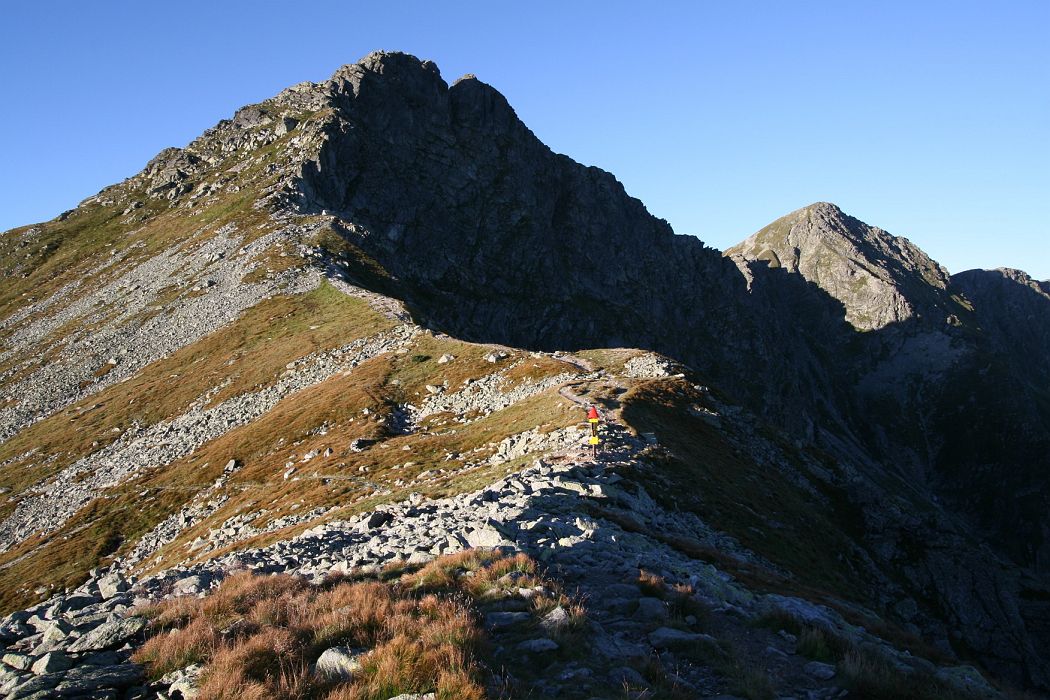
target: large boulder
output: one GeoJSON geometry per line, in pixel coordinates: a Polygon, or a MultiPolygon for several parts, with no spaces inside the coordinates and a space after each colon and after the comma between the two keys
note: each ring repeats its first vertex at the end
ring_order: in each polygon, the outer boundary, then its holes
{"type": "Polygon", "coordinates": [[[39,675],[67,670],[72,667],[73,663],[69,656],[63,652],[59,651],[47,652],[33,663],[31,669],[34,674],[39,675]]]}
{"type": "Polygon", "coordinates": [[[120,593],[127,591],[128,587],[126,580],[117,573],[110,573],[98,581],[99,593],[103,599],[108,600],[120,593]]]}
{"type": "Polygon", "coordinates": [[[146,620],[139,617],[129,617],[103,623],[73,643],[68,650],[72,652],[97,651],[116,647],[139,634],[146,626],[146,620]]]}

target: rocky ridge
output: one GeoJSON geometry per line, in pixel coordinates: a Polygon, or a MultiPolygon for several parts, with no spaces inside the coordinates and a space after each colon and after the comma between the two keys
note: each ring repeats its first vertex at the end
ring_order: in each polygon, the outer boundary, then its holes
{"type": "MultiPolygon", "coordinates": [[[[656,653],[664,667],[675,669],[674,683],[680,691],[706,695],[718,694],[725,680],[675,652],[696,641],[717,642],[708,633],[672,628],[669,604],[634,584],[640,570],[653,573],[669,584],[690,585],[696,604],[706,607],[723,635],[769,615],[796,617],[886,655],[904,673],[935,673],[948,684],[990,696],[996,694],[972,667],[938,667],[919,657],[900,652],[828,608],[781,595],[756,595],[710,564],[699,562],[636,532],[623,530],[614,519],[584,515],[580,504],[593,504],[666,533],[702,536],[703,526],[694,517],[666,512],[629,478],[632,470],[649,468],[638,454],[648,445],[612,422],[606,435],[609,444],[600,463],[587,460],[578,448],[546,458],[479,491],[448,499],[428,500],[418,496],[345,521],[329,521],[269,547],[245,550],[189,567],[178,567],[140,578],[102,570],[77,589],[5,619],[0,631],[9,644],[2,690],[13,699],[44,691],[62,697],[117,687],[128,697],[159,697],[178,689],[185,697],[193,685],[192,669],[143,686],[142,669],[128,661],[127,643],[142,632],[146,621],[134,616],[135,606],[178,595],[203,595],[232,571],[247,569],[261,573],[293,572],[319,581],[334,572],[365,572],[397,562],[417,566],[439,555],[470,547],[519,549],[534,555],[591,601],[588,637],[594,653],[587,662],[559,665],[531,690],[546,695],[562,695],[569,681],[580,691],[600,694],[628,683],[644,688],[646,681],[631,665],[656,653]]],[[[761,634],[767,646],[758,653],[772,676],[806,698],[843,697],[835,666],[798,657],[791,633],[761,634]]],[[[516,612],[488,612],[485,623],[496,644],[516,612]]],[[[553,644],[530,643],[496,651],[498,655],[543,654],[553,644]]]]}

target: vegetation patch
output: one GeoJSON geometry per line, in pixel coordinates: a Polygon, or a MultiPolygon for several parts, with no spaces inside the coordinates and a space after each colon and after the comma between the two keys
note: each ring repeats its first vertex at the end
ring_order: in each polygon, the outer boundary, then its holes
{"type": "MultiPolygon", "coordinates": [[[[557,585],[537,574],[536,563],[524,556],[470,550],[435,560],[422,568],[386,581],[358,574],[334,577],[317,586],[291,576],[260,576],[245,572],[232,574],[209,596],[177,598],[140,611],[151,619],[151,638],[134,655],[153,679],[191,664],[201,664],[200,688],[202,700],[225,698],[324,698],[328,700],[384,700],[402,693],[436,692],[438,698],[466,700],[483,698],[491,661],[479,618],[486,603],[519,595],[517,590],[528,587],[557,592],[557,585]],[[353,675],[336,679],[314,670],[319,656],[336,646],[355,658],[353,675]]],[[[527,599],[534,618],[559,605],[567,605],[576,626],[582,621],[582,608],[560,593],[541,593],[527,599]]],[[[536,622],[522,621],[523,628],[536,622]]]]}

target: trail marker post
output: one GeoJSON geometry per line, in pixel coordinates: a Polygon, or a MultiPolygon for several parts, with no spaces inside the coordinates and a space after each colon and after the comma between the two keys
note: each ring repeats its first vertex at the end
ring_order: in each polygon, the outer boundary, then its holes
{"type": "Polygon", "coordinates": [[[590,432],[589,443],[592,449],[592,457],[597,460],[597,452],[600,441],[598,434],[599,415],[596,408],[592,404],[588,411],[588,421],[590,425],[590,432]]]}

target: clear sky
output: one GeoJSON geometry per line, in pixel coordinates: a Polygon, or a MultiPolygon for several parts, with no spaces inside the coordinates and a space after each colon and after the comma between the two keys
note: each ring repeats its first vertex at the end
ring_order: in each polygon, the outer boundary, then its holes
{"type": "Polygon", "coordinates": [[[871,224],[909,238],[954,272],[974,267],[1017,266],[1044,280],[1050,276],[1050,2],[895,1],[751,2],[373,2],[186,0],[179,2],[73,2],[9,0],[0,25],[2,167],[0,171],[0,230],[51,218],[103,187],[133,174],[166,145],[183,146],[213,123],[302,79],[318,81],[374,49],[403,50],[435,61],[449,83],[468,71],[501,90],[535,133],[555,150],[612,172],[658,216],[722,249],[793,209],[824,199],[871,224]]]}

